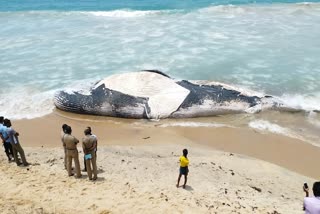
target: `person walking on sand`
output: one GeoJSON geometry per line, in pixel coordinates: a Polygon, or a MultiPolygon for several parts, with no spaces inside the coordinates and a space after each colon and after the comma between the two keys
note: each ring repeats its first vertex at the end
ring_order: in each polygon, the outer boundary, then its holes
{"type": "Polygon", "coordinates": [[[189,161],[187,157],[188,153],[188,150],[186,149],[183,150],[183,154],[184,155],[180,156],[179,162],[180,160],[180,167],[178,179],[176,186],[177,187],[179,187],[180,180],[182,175],[184,175],[184,181],[183,188],[187,187],[186,186],[188,173],[189,171],[188,167],[189,163],[189,161]]]}
{"type": "Polygon", "coordinates": [[[304,199],[303,206],[304,211],[305,209],[305,214],[320,214],[320,181],[313,183],[313,188],[312,188],[314,196],[315,197],[309,197],[309,189],[307,184],[305,183],[303,187],[304,192],[305,190],[306,196],[304,199]]]}
{"type": "Polygon", "coordinates": [[[91,132],[91,128],[88,127],[88,128],[84,130],[85,137],[82,140],[82,144],[84,155],[85,163],[89,179],[90,180],[96,180],[97,178],[97,174],[96,155],[96,146],[97,142],[96,137],[92,136],[91,132]],[[92,179],[92,175],[93,173],[93,177],[92,179]],[[92,165],[92,170],[91,168],[92,165]]]}
{"type": "Polygon", "coordinates": [[[5,148],[5,152],[9,162],[12,160],[13,156],[12,146],[11,145],[8,139],[7,132],[6,133],[7,127],[3,124],[4,122],[4,117],[2,116],[0,116],[0,136],[2,140],[4,148],[5,148]]]}
{"type": "Polygon", "coordinates": [[[63,143],[63,138],[66,133],[65,130],[68,125],[67,124],[63,124],[62,127],[61,136],[61,140],[63,145],[64,151],[64,166],[66,170],[67,168],[67,159],[66,150],[66,146],[64,142],[63,143]]]}
{"type": "Polygon", "coordinates": [[[29,164],[26,160],[24,151],[20,144],[19,139],[18,140],[19,133],[14,130],[11,126],[12,126],[11,121],[5,118],[4,123],[7,128],[7,133],[9,141],[12,147],[14,158],[15,161],[18,166],[22,164],[19,160],[18,157],[17,153],[19,153],[20,156],[24,166],[28,166],[29,164]]]}
{"type": "Polygon", "coordinates": [[[67,167],[68,175],[71,176],[73,175],[72,170],[72,160],[74,159],[76,174],[77,178],[79,178],[82,176],[80,170],[79,156],[77,148],[77,144],[79,143],[79,140],[73,136],[71,135],[72,131],[71,127],[69,126],[68,125],[65,129],[65,134],[62,139],[64,144],[65,144],[66,149],[67,161],[67,167]]]}
{"type": "MultiPolygon", "coordinates": [[[[87,127],[89,135],[92,135],[90,136],[95,138],[95,143],[96,141],[95,145],[95,149],[94,147],[95,152],[95,156],[97,160],[97,153],[96,155],[97,149],[97,144],[98,140],[96,135],[92,134],[92,130],[91,127],[87,127]]],[[[81,171],[86,172],[87,172],[86,161],[85,156],[84,159],[84,169],[81,171]]]]}

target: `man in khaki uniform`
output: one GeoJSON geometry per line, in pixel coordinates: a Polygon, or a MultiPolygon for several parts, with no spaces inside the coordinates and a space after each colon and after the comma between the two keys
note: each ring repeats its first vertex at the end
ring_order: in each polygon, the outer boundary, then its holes
{"type": "Polygon", "coordinates": [[[64,151],[64,166],[66,170],[67,168],[67,159],[66,150],[66,146],[63,141],[63,138],[66,133],[65,134],[65,129],[68,125],[67,124],[63,124],[62,127],[61,136],[61,140],[63,145],[64,151]]]}
{"type": "Polygon", "coordinates": [[[85,137],[82,140],[83,151],[85,156],[85,162],[89,179],[90,180],[96,180],[97,178],[97,174],[96,155],[96,150],[95,152],[97,141],[95,137],[91,135],[91,130],[87,128],[87,129],[84,130],[85,137]],[[92,172],[93,174],[93,179],[92,176],[92,172]],[[92,168],[91,170],[91,166],[92,164],[92,168]]]}
{"type": "Polygon", "coordinates": [[[80,178],[82,176],[80,170],[79,156],[78,154],[77,145],[79,142],[79,140],[73,136],[71,135],[72,131],[71,127],[69,126],[68,125],[65,129],[65,134],[62,139],[66,149],[67,163],[67,167],[68,175],[70,176],[74,175],[72,173],[72,159],[74,159],[75,165],[76,174],[77,178],[80,178]]]}

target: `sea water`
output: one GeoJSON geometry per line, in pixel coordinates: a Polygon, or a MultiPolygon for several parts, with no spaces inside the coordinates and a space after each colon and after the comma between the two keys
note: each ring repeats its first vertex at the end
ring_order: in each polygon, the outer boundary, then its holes
{"type": "MultiPolygon", "coordinates": [[[[306,2],[291,0],[287,1],[203,0],[196,1],[190,0],[125,0],[121,1],[113,0],[104,1],[38,0],[0,0],[0,114],[12,119],[33,118],[51,113],[54,108],[52,99],[55,92],[62,89],[88,87],[93,83],[111,74],[151,69],[160,70],[177,79],[212,80],[278,97],[288,105],[306,110],[302,113],[282,115],[276,113],[267,113],[251,115],[231,116],[230,121],[236,120],[254,129],[275,132],[283,132],[290,133],[293,129],[294,135],[307,135],[315,141],[319,138],[320,122],[319,117],[320,99],[320,1],[306,2]]],[[[207,122],[210,127],[214,126],[211,121],[207,122]]],[[[206,124],[201,121],[199,126],[206,124]]]]}

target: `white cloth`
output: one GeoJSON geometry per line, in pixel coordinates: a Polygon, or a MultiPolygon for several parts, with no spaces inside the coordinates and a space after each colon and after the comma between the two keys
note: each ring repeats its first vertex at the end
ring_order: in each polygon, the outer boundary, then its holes
{"type": "Polygon", "coordinates": [[[304,201],[305,214],[320,214],[320,197],[306,197],[305,196],[304,201]]]}

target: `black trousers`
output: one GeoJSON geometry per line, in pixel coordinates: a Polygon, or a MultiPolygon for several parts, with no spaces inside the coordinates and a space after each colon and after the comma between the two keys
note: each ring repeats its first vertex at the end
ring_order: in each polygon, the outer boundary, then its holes
{"type": "Polygon", "coordinates": [[[13,158],[13,152],[12,147],[10,143],[3,143],[4,149],[5,147],[5,152],[9,160],[10,159],[11,159],[12,156],[13,158]],[[11,158],[10,156],[11,154],[11,158]]]}

